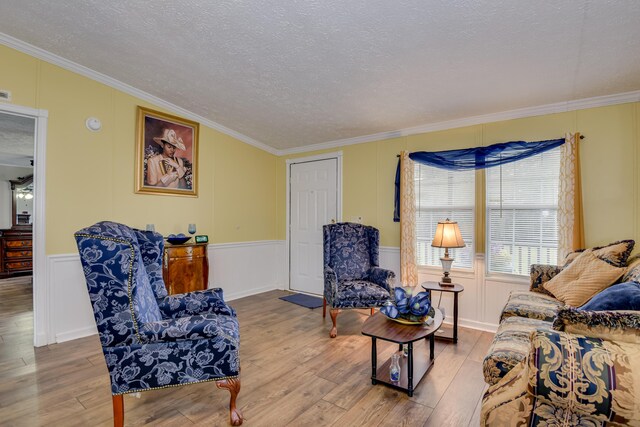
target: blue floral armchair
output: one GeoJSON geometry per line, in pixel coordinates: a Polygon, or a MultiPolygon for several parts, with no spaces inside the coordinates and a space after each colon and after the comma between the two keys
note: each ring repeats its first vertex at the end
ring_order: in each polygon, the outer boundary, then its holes
{"type": "Polygon", "coordinates": [[[381,307],[390,297],[390,290],[395,278],[394,272],[379,268],[379,232],[376,228],[359,224],[346,222],[323,226],[324,260],[324,289],[323,318],[326,317],[326,308],[328,304],[333,325],[329,337],[334,338],[337,334],[336,320],[340,309],[363,308],[370,308],[381,307]]]}
{"type": "Polygon", "coordinates": [[[78,231],[75,235],[102,348],[110,375],[115,425],[124,425],[123,394],[215,380],[218,387],[230,390],[230,417],[232,425],[241,425],[243,420],[235,401],[240,388],[239,370],[239,326],[235,311],[224,302],[221,288],[178,295],[168,295],[162,279],[162,267],[163,239],[158,233],[132,229],[124,225],[112,222],[101,222],[78,231]]]}

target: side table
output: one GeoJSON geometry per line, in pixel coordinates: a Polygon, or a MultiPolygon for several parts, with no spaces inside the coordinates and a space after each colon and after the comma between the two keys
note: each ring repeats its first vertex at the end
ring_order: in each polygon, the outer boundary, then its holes
{"type": "Polygon", "coordinates": [[[437,335],[436,338],[447,340],[457,344],[458,340],[458,294],[464,290],[464,288],[461,284],[453,283],[449,286],[442,286],[437,282],[426,282],[421,285],[428,292],[433,304],[433,300],[431,297],[432,291],[446,292],[450,292],[454,294],[454,301],[453,328],[451,336],[443,335],[437,335]]]}
{"type": "Polygon", "coordinates": [[[371,378],[372,384],[382,383],[407,393],[409,397],[413,396],[414,389],[432,366],[434,362],[434,333],[441,327],[443,318],[440,311],[436,310],[432,325],[409,325],[401,324],[389,319],[383,314],[378,312],[371,316],[364,322],[361,333],[372,338],[371,355],[372,371],[371,378]],[[400,367],[401,367],[400,380],[395,382],[390,380],[390,368],[391,360],[387,360],[381,367],[377,367],[377,339],[395,343],[399,345],[398,353],[402,354],[402,347],[405,343],[408,348],[408,356],[401,358],[400,367]],[[425,347],[427,338],[429,342],[428,346],[429,352],[427,358],[425,347]]]}

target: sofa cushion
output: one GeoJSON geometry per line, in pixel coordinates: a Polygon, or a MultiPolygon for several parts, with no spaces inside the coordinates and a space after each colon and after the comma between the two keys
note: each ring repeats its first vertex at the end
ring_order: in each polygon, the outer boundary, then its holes
{"type": "Polygon", "coordinates": [[[596,295],[579,309],[589,311],[608,311],[631,310],[640,311],[640,283],[634,282],[621,283],[616,284],[604,290],[596,295]]]}
{"type": "Polygon", "coordinates": [[[383,305],[385,301],[390,300],[390,293],[384,288],[374,283],[362,280],[343,280],[338,283],[337,288],[337,298],[334,304],[334,308],[360,308],[379,307],[383,305]]]}
{"type": "Polygon", "coordinates": [[[571,306],[576,307],[582,305],[599,292],[614,283],[621,277],[624,272],[624,268],[615,267],[602,260],[595,255],[593,251],[587,250],[580,255],[566,268],[543,285],[549,291],[559,300],[571,306]]]}
{"type": "Polygon", "coordinates": [[[511,370],[515,366],[524,360],[529,352],[531,346],[530,335],[533,331],[539,328],[551,329],[551,323],[541,320],[519,317],[509,317],[502,321],[497,331],[487,355],[483,362],[483,370],[485,381],[489,384],[495,384],[511,370]]]}
{"type": "Polygon", "coordinates": [[[579,310],[575,308],[566,307],[561,309],[553,323],[553,329],[570,333],[583,335],[595,338],[600,338],[608,340],[625,342],[640,343],[640,311],[589,311],[579,310]]]}
{"type": "Polygon", "coordinates": [[[501,314],[501,321],[507,318],[515,316],[552,322],[558,311],[564,304],[551,296],[529,291],[512,291],[506,305],[501,314]]]}
{"type": "MultiPolygon", "coordinates": [[[[617,267],[625,267],[629,256],[634,248],[635,242],[634,240],[621,240],[602,246],[595,247],[591,249],[597,257],[610,264],[617,267]]],[[[585,249],[581,249],[570,253],[566,256],[563,267],[564,268],[568,267],[585,249]]]]}

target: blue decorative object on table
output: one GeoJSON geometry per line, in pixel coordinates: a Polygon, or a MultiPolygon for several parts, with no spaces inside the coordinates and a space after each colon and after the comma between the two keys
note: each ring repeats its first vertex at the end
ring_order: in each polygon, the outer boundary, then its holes
{"type": "Polygon", "coordinates": [[[167,237],[166,238],[167,242],[173,245],[178,245],[186,243],[187,241],[191,239],[191,237],[189,236],[185,236],[185,235],[181,233],[176,235],[172,234],[171,234],[167,237]]]}
{"type": "Polygon", "coordinates": [[[412,295],[412,288],[395,287],[394,290],[394,297],[395,301],[387,301],[380,311],[390,319],[403,323],[422,324],[430,317],[434,317],[435,311],[431,305],[430,297],[428,292],[422,292],[412,295]]]}

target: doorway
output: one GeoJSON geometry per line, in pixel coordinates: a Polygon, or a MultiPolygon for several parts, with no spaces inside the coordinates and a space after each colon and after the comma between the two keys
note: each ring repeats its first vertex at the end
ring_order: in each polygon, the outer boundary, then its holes
{"type": "Polygon", "coordinates": [[[11,274],[1,276],[23,278],[28,277],[29,271],[27,267],[31,268],[33,327],[33,345],[38,346],[49,344],[49,334],[47,328],[48,311],[46,302],[45,229],[44,213],[45,199],[44,177],[45,173],[45,155],[47,120],[47,111],[7,104],[0,104],[0,173],[0,196],[5,210],[0,210],[0,223],[3,229],[13,232],[4,234],[31,234],[30,247],[16,250],[14,246],[29,241],[23,236],[18,236],[12,244],[10,265],[4,261],[3,270],[5,274],[9,269],[11,274]],[[18,176],[10,178],[5,182],[1,182],[5,177],[18,172],[18,176]],[[30,265],[27,260],[29,250],[31,258],[30,265]],[[10,212],[7,217],[7,207],[10,212]]]}
{"type": "Polygon", "coordinates": [[[289,268],[289,289],[292,291],[322,296],[324,287],[323,268],[323,241],[322,226],[329,223],[341,221],[342,152],[310,157],[287,160],[287,240],[289,268]]]}

